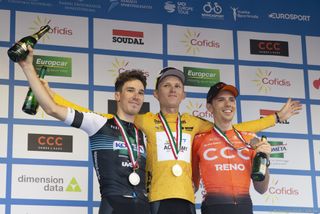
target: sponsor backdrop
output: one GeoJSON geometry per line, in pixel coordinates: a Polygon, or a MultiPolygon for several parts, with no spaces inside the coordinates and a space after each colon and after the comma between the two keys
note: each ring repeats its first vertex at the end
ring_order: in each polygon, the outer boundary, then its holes
{"type": "MultiPolygon", "coordinates": [[[[44,113],[41,107],[35,116],[24,114],[21,109],[28,87],[27,81],[18,67],[8,59],[6,52],[11,45],[22,37],[33,33],[50,21],[51,30],[39,42],[35,51],[35,64],[37,68],[43,65],[49,66],[46,78],[55,90],[71,101],[99,112],[115,112],[115,104],[113,100],[113,84],[117,75],[127,69],[136,68],[142,69],[148,79],[147,93],[142,112],[151,111],[156,112],[160,109],[152,94],[158,72],[163,66],[175,66],[185,72],[187,97],[181,107],[181,111],[212,120],[212,116],[206,109],[204,99],[209,86],[219,81],[223,81],[237,85],[241,94],[237,101],[238,110],[234,123],[264,117],[275,112],[291,97],[303,103],[302,113],[265,131],[272,146],[270,187],[264,195],[260,195],[251,190],[256,214],[277,213],[320,213],[320,55],[319,1],[314,0],[306,1],[242,1],[203,0],[199,1],[175,0],[154,1],[148,0],[66,0],[54,1],[36,0],[0,0],[0,94],[1,99],[0,122],[0,213],[12,214],[33,213],[59,213],[63,214],[80,213],[97,214],[99,205],[99,189],[93,168],[86,133],[67,126],[44,113]]],[[[196,193],[198,214],[203,191],[196,193]]]]}

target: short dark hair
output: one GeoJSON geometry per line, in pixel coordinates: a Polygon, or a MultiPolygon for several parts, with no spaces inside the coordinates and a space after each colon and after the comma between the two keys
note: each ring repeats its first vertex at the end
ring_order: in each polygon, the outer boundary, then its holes
{"type": "Polygon", "coordinates": [[[124,84],[128,81],[134,80],[138,80],[141,81],[145,89],[147,84],[146,80],[146,76],[144,74],[141,70],[133,69],[131,70],[127,70],[119,74],[119,75],[116,80],[115,85],[115,91],[120,92],[122,91],[122,88],[124,84]]]}

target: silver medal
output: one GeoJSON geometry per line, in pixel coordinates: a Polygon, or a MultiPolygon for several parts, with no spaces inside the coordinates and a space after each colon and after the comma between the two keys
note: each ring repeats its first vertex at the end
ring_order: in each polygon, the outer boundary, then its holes
{"type": "Polygon", "coordinates": [[[131,185],[132,184],[134,186],[138,185],[140,182],[140,177],[136,172],[132,172],[129,176],[128,178],[131,185]]]}
{"type": "Polygon", "coordinates": [[[183,171],[180,165],[179,164],[175,164],[172,168],[172,172],[174,176],[178,177],[182,175],[183,171]]]}

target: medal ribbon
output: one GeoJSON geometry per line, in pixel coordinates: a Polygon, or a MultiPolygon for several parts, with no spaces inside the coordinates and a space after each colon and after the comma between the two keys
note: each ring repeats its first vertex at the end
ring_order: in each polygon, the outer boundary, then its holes
{"type": "Polygon", "coordinates": [[[182,133],[181,118],[179,112],[176,122],[176,138],[174,138],[171,130],[164,116],[160,110],[160,113],[158,113],[158,117],[160,120],[163,126],[171,147],[171,149],[175,159],[177,160],[178,158],[178,154],[181,148],[182,137],[182,133]]]}
{"type": "Polygon", "coordinates": [[[120,119],[119,119],[117,115],[114,115],[114,119],[116,123],[116,124],[119,128],[123,139],[127,148],[131,163],[132,163],[133,167],[134,170],[138,168],[139,167],[138,164],[137,160],[140,155],[140,147],[138,133],[138,129],[134,126],[135,133],[136,151],[136,160],[134,156],[134,151],[133,146],[130,142],[128,135],[123,126],[120,119]]]}
{"type": "Polygon", "coordinates": [[[237,150],[241,150],[247,148],[251,148],[250,144],[247,143],[243,137],[240,132],[233,127],[232,127],[235,133],[239,140],[245,144],[245,147],[235,148],[234,144],[230,141],[226,135],[214,124],[214,130],[218,135],[224,139],[224,141],[235,149],[237,150]]]}

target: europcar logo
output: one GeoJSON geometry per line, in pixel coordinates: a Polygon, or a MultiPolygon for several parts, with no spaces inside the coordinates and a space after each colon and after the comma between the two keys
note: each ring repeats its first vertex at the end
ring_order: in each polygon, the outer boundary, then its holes
{"type": "Polygon", "coordinates": [[[48,68],[46,74],[48,76],[55,76],[72,77],[72,58],[70,57],[66,57],[48,56],[38,55],[34,55],[33,63],[35,66],[36,70],[40,70],[42,66],[46,66],[48,68]]]}
{"type": "Polygon", "coordinates": [[[203,68],[187,67],[183,67],[183,71],[185,75],[186,79],[185,81],[185,85],[189,86],[206,87],[210,87],[214,84],[220,81],[220,70],[218,69],[203,68]]]}
{"type": "Polygon", "coordinates": [[[270,202],[273,204],[280,199],[279,198],[279,197],[294,196],[299,196],[299,190],[294,187],[286,186],[280,184],[279,180],[273,178],[269,185],[267,192],[265,194],[266,202],[270,202]]]}
{"type": "Polygon", "coordinates": [[[201,33],[193,31],[192,31],[188,29],[184,35],[184,38],[179,42],[183,43],[186,48],[186,52],[194,55],[200,52],[201,48],[220,48],[220,43],[216,41],[210,39],[202,38],[200,37],[201,33]]]}
{"type": "MultiPolygon", "coordinates": [[[[72,29],[70,29],[67,27],[55,26],[51,24],[49,24],[51,28],[48,32],[48,33],[44,35],[41,39],[43,41],[50,39],[50,34],[53,35],[64,35],[69,36],[73,35],[72,29]]],[[[35,20],[33,22],[33,26],[29,28],[32,32],[38,32],[41,27],[46,25],[48,24],[50,20],[47,18],[42,19],[40,16],[37,16],[35,20]]]]}
{"type": "MultiPolygon", "coordinates": [[[[115,58],[115,59],[111,64],[111,68],[107,70],[108,73],[112,73],[110,74],[114,77],[118,77],[119,74],[125,72],[126,70],[130,70],[130,62],[123,59],[115,58]]],[[[144,74],[144,76],[149,77],[149,72],[145,70],[142,70],[142,71],[144,74]]]]}
{"type": "Polygon", "coordinates": [[[186,106],[187,110],[190,114],[194,116],[199,117],[212,121],[213,119],[213,114],[207,110],[205,104],[200,104],[196,102],[189,101],[186,106]]]}
{"type": "Polygon", "coordinates": [[[262,69],[258,69],[258,70],[256,73],[256,77],[257,79],[251,81],[257,86],[259,92],[265,93],[269,93],[267,92],[271,91],[271,87],[275,86],[282,87],[289,87],[291,86],[291,82],[288,80],[284,79],[280,79],[276,77],[271,77],[272,71],[266,71],[268,70],[263,71],[262,69]]]}

